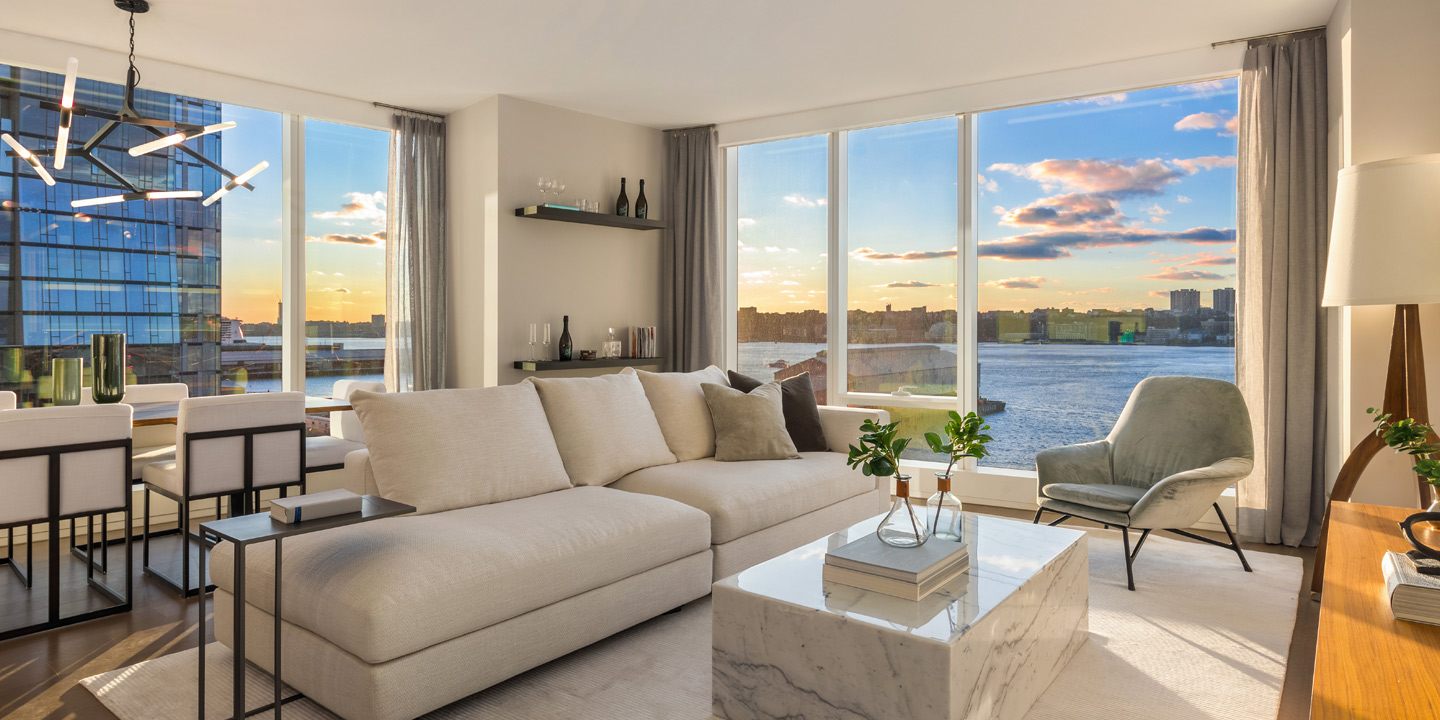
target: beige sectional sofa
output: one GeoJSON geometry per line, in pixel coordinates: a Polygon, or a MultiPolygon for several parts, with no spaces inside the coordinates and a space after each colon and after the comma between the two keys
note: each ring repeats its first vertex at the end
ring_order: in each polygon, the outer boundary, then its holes
{"type": "MultiPolygon", "coordinates": [[[[355,397],[370,448],[346,457],[348,487],[418,506],[412,515],[297,537],[285,543],[284,665],[286,682],[348,720],[400,720],[419,716],[709,593],[711,582],[880,512],[888,502],[888,487],[845,467],[845,453],[864,417],[884,417],[883,411],[821,407],[821,424],[833,452],[802,453],[798,460],[716,462],[712,434],[698,383],[724,381],[724,374],[712,368],[692,374],[628,374],[576,379],[531,379],[516,386],[355,397]]],[[[272,655],[273,554],[259,548],[247,553],[247,645],[251,661],[269,669],[272,655]]],[[[233,614],[233,550],[223,543],[212,550],[216,636],[230,645],[233,614]]]]}

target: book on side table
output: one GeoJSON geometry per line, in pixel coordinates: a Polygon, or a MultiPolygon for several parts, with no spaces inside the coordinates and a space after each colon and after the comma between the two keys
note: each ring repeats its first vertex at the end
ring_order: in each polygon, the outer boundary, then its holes
{"type": "Polygon", "coordinates": [[[1386,552],[1382,564],[1392,615],[1399,620],[1440,625],[1440,576],[1423,575],[1416,570],[1414,562],[1403,553],[1386,552]]]}
{"type": "Polygon", "coordinates": [[[967,571],[969,566],[968,545],[933,538],[917,548],[896,548],[885,544],[873,533],[827,553],[822,575],[825,580],[897,597],[918,601],[967,571]]]}
{"type": "Polygon", "coordinates": [[[360,513],[362,505],[362,497],[348,490],[339,489],[287,498],[280,498],[271,501],[270,515],[274,520],[288,524],[352,513],[360,513]]]}

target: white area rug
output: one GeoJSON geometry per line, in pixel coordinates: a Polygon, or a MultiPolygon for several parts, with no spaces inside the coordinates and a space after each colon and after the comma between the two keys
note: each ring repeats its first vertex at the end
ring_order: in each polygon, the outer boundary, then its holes
{"type": "MultiPolygon", "coordinates": [[[[1135,567],[1138,592],[1127,591],[1119,532],[1093,529],[1090,533],[1091,638],[1027,716],[1027,720],[1111,720],[1118,718],[1273,720],[1277,714],[1302,573],[1301,559],[1257,552],[1247,555],[1256,572],[1244,573],[1233,553],[1215,547],[1155,536],[1148,541],[1135,567]]],[[[445,720],[555,720],[566,718],[645,720],[703,720],[710,716],[710,600],[706,598],[508,681],[426,716],[445,720]]],[[[82,684],[122,720],[189,720],[195,717],[196,651],[191,649],[83,680],[82,684]]],[[[207,717],[224,718],[229,706],[230,654],[222,645],[207,647],[207,717]]],[[[336,717],[307,698],[285,705],[284,716],[292,720],[331,720],[336,717]]],[[[252,667],[248,669],[247,702],[254,708],[269,702],[270,677],[252,667]]]]}

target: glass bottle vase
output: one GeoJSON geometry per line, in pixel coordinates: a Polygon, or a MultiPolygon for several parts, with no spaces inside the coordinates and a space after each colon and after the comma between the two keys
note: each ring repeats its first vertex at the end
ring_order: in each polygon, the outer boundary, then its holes
{"type": "Polygon", "coordinates": [[[904,548],[917,547],[925,543],[929,536],[924,517],[913,505],[909,495],[909,475],[896,475],[896,496],[890,511],[881,522],[876,534],[882,542],[890,546],[904,548]]]}
{"type": "Polygon", "coordinates": [[[120,403],[125,393],[125,382],[126,338],[123,333],[96,333],[91,336],[92,394],[93,400],[98,404],[120,403]]]}
{"type": "Polygon", "coordinates": [[[925,518],[932,536],[942,540],[961,542],[963,538],[963,521],[962,504],[951,492],[952,475],[946,473],[936,473],[937,491],[926,502],[925,518]]]}
{"type": "Polygon", "coordinates": [[[54,406],[72,406],[79,405],[81,401],[82,385],[82,358],[52,358],[52,401],[54,406]]]}

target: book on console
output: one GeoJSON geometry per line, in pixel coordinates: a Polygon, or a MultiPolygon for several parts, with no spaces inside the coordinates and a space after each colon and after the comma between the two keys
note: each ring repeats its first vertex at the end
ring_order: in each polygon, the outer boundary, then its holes
{"type": "Polygon", "coordinates": [[[822,576],[824,580],[855,587],[863,590],[880,593],[914,601],[919,601],[967,572],[969,568],[968,556],[964,556],[959,563],[953,563],[940,573],[932,575],[922,582],[912,583],[828,564],[823,567],[822,576]]]}
{"type": "Polygon", "coordinates": [[[1440,625],[1440,576],[1423,575],[1416,570],[1414,562],[1403,553],[1387,552],[1382,561],[1382,568],[1393,617],[1400,620],[1440,625]]]}
{"type": "Polygon", "coordinates": [[[872,533],[828,552],[825,559],[825,565],[913,584],[921,584],[938,574],[946,573],[963,560],[968,566],[968,544],[933,538],[916,548],[896,548],[885,544],[872,533]]]}
{"type": "Polygon", "coordinates": [[[271,518],[283,523],[297,523],[302,521],[360,512],[362,505],[361,496],[344,489],[333,490],[287,498],[271,500],[271,518]]]}

